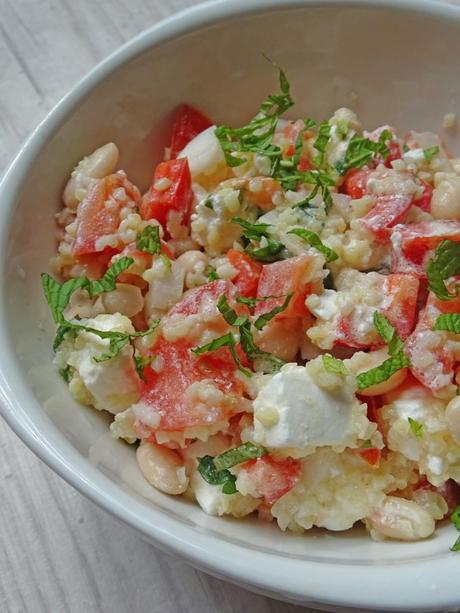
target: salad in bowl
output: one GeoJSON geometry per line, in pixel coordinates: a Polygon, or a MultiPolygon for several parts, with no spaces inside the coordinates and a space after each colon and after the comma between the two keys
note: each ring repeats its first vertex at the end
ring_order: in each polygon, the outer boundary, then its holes
{"type": "MultiPolygon", "coordinates": [[[[245,127],[216,126],[204,113],[185,104],[178,110],[170,142],[145,194],[118,167],[118,148],[113,142],[104,145],[79,162],[65,186],[62,209],[57,216],[58,245],[52,275],[42,274],[43,289],[57,327],[54,345],[56,366],[76,401],[112,414],[111,434],[137,447],[137,462],[148,483],[162,492],[195,500],[207,514],[243,517],[256,512],[262,521],[275,521],[282,530],[302,531],[317,527],[340,532],[362,521],[373,539],[419,540],[432,536],[437,522],[449,518],[460,529],[460,160],[451,157],[436,134],[411,131],[403,135],[387,125],[366,131],[353,111],[341,107],[326,121],[284,118],[293,103],[286,74],[279,68],[279,92],[269,95],[245,127]]],[[[460,551],[460,538],[451,548],[460,551]]]]}

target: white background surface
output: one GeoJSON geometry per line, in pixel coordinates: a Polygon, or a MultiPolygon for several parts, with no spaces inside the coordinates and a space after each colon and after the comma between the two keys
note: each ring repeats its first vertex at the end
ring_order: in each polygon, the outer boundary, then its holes
{"type": "MultiPolygon", "coordinates": [[[[110,517],[76,492],[39,461],[4,424],[0,422],[0,613],[108,612],[113,613],[237,613],[291,613],[308,610],[280,603],[251,593],[210,577],[144,543],[136,534],[110,517]]],[[[0,0],[0,173],[33,127],[72,85],[101,59],[133,35],[164,17],[197,2],[192,0],[0,0]]]]}

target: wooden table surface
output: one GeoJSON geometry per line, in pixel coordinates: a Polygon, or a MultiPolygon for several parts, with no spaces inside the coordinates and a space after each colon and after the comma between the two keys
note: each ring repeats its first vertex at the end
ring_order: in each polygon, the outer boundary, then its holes
{"type": "MultiPolygon", "coordinates": [[[[145,543],[130,529],[121,525],[74,490],[37,459],[4,424],[0,422],[0,613],[78,613],[82,612],[139,613],[244,613],[291,613],[309,610],[280,603],[233,586],[202,573],[145,543]]],[[[44,115],[74,83],[99,61],[131,36],[159,20],[197,2],[189,0],[0,0],[0,173],[6,167],[20,144],[44,115]]]]}

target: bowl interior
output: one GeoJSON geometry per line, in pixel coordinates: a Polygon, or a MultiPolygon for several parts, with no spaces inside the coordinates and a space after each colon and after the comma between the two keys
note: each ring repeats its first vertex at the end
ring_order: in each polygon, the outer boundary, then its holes
{"type": "MultiPolygon", "coordinates": [[[[56,460],[85,476],[93,465],[104,475],[113,497],[142,510],[145,533],[153,529],[153,509],[202,534],[214,535],[216,543],[228,542],[259,553],[268,553],[282,558],[366,566],[404,564],[449,556],[448,547],[454,536],[448,527],[441,529],[433,539],[413,544],[372,542],[360,531],[335,535],[316,532],[302,536],[284,533],[250,519],[236,522],[207,516],[192,504],[156,492],[141,478],[130,447],[109,437],[107,415],[74,404],[52,366],[52,323],[40,287],[39,273],[47,270],[55,248],[54,214],[59,210],[61,190],[72,168],[81,157],[106,142],[113,141],[121,148],[121,167],[144,190],[168,140],[172,110],[183,101],[199,107],[218,123],[240,124],[249,118],[265,96],[277,87],[275,71],[261,55],[262,50],[287,71],[296,105],[290,116],[326,119],[339,105],[354,108],[367,128],[387,123],[401,129],[432,130],[440,133],[444,113],[460,111],[460,80],[455,78],[460,51],[459,20],[417,12],[378,7],[324,5],[320,7],[292,7],[236,16],[184,32],[170,41],[158,35],[154,44],[131,57],[107,75],[80,101],[75,93],[73,109],[62,111],[51,135],[36,140],[36,153],[22,164],[20,187],[3,194],[14,203],[4,225],[7,240],[4,270],[4,309],[2,326],[7,330],[5,353],[9,364],[3,368],[3,392],[21,400],[17,416],[43,445],[53,446],[56,460]]],[[[443,135],[453,153],[460,151],[454,135],[443,135]]]]}

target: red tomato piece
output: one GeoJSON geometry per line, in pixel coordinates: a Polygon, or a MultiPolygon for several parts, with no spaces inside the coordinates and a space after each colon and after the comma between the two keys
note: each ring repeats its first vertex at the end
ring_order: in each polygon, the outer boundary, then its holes
{"type": "Polygon", "coordinates": [[[419,281],[416,276],[408,274],[389,274],[386,278],[383,290],[385,297],[385,304],[382,312],[396,329],[401,339],[405,339],[411,333],[414,328],[418,294],[419,288],[419,281]]]}
{"type": "Polygon", "coordinates": [[[171,211],[176,211],[180,213],[181,217],[181,224],[186,225],[189,223],[193,198],[193,193],[191,187],[191,176],[187,159],[183,158],[160,163],[155,170],[152,185],[142,199],[140,206],[140,213],[143,219],[157,219],[161,224],[167,235],[167,228],[168,216],[171,211]],[[164,189],[159,189],[159,182],[164,179],[171,184],[164,189]]]}
{"type": "Polygon", "coordinates": [[[412,273],[422,278],[426,278],[426,268],[429,260],[433,257],[434,251],[440,242],[445,239],[460,241],[460,222],[453,220],[433,220],[412,224],[395,226],[391,232],[392,254],[391,271],[399,273],[412,273]]]}
{"type": "Polygon", "coordinates": [[[227,253],[227,258],[230,263],[238,272],[236,277],[232,279],[232,281],[236,288],[237,293],[242,296],[249,297],[255,297],[257,293],[257,289],[260,275],[263,266],[245,254],[231,248],[227,253]]]}
{"type": "Polygon", "coordinates": [[[417,199],[413,201],[413,204],[418,207],[427,212],[431,212],[431,203],[433,191],[433,187],[425,181],[418,179],[423,186],[423,192],[422,196],[417,199]]]}
{"type": "MultiPolygon", "coordinates": [[[[377,309],[384,314],[396,329],[400,337],[404,339],[411,333],[414,327],[419,284],[419,280],[413,275],[392,274],[385,276],[381,274],[383,301],[377,309]]],[[[361,317],[358,304],[358,310],[340,318],[336,336],[336,344],[359,349],[365,349],[382,345],[383,342],[376,330],[374,334],[369,335],[369,331],[365,328],[361,331],[361,317]]]]}
{"type": "Polygon", "coordinates": [[[124,189],[129,199],[135,203],[139,201],[139,193],[136,187],[126,179],[124,175],[116,173],[108,176],[98,181],[88,191],[87,195],[79,204],[77,210],[77,227],[76,236],[72,246],[72,252],[74,256],[80,256],[102,252],[106,249],[106,245],[98,245],[99,239],[117,232],[120,222],[120,209],[126,206],[126,199],[118,200],[115,195],[115,190],[120,188],[124,189]]]}
{"type": "Polygon", "coordinates": [[[167,317],[178,315],[188,316],[197,314],[205,302],[208,307],[208,305],[217,305],[218,300],[222,294],[226,295],[229,300],[232,297],[235,291],[231,283],[223,280],[216,280],[188,291],[180,302],[173,306],[166,316],[167,317]]]}
{"type": "Polygon", "coordinates": [[[367,169],[351,169],[346,173],[342,187],[342,191],[347,194],[353,199],[361,199],[366,193],[367,182],[372,171],[367,169]]]}
{"type": "Polygon", "coordinates": [[[404,349],[411,362],[410,370],[416,379],[426,387],[433,391],[439,390],[450,384],[453,379],[456,360],[453,348],[445,342],[445,332],[431,330],[436,318],[443,313],[460,313],[460,297],[451,301],[440,301],[430,292],[425,310],[421,311],[417,325],[414,331],[406,340],[404,349]]]}
{"type": "Polygon", "coordinates": [[[213,124],[209,118],[195,108],[184,104],[179,109],[173,125],[171,143],[171,158],[176,158],[177,156],[191,140],[213,124]]]}
{"type": "Polygon", "coordinates": [[[382,453],[380,449],[374,448],[365,448],[359,450],[359,454],[366,462],[372,466],[378,467],[380,463],[382,453]]]}
{"type": "Polygon", "coordinates": [[[379,243],[387,243],[390,239],[390,228],[404,221],[411,206],[412,202],[411,196],[395,195],[385,195],[376,197],[376,204],[366,215],[358,220],[375,238],[379,243]]]}
{"type": "Polygon", "coordinates": [[[265,455],[255,460],[252,460],[243,464],[242,469],[246,471],[254,484],[257,491],[264,499],[264,501],[270,505],[293,488],[299,479],[301,468],[300,462],[291,458],[281,459],[276,459],[269,455],[265,455]]]}
{"type": "MultiPolygon", "coordinates": [[[[236,366],[227,348],[223,347],[217,351],[196,357],[190,350],[190,345],[184,341],[168,342],[161,337],[150,351],[160,366],[159,373],[149,366],[145,370],[146,382],[141,385],[141,402],[160,415],[160,421],[155,430],[168,431],[181,431],[188,428],[212,425],[227,421],[230,416],[238,412],[238,403],[227,403],[224,398],[220,404],[204,405],[201,400],[185,393],[191,384],[204,380],[210,381],[227,396],[231,394],[242,397],[243,391],[242,385],[235,376],[236,366]]],[[[139,423],[138,428],[142,432],[146,426],[139,423]]]]}
{"type": "Polygon", "coordinates": [[[304,302],[307,295],[318,288],[318,283],[322,286],[322,282],[310,283],[305,280],[309,275],[312,265],[312,256],[305,254],[269,264],[263,265],[257,291],[257,297],[261,298],[269,296],[275,296],[257,304],[255,312],[256,317],[268,312],[274,308],[282,305],[287,294],[292,292],[292,296],[287,308],[274,317],[279,319],[305,316],[308,312],[304,302]]]}
{"type": "Polygon", "coordinates": [[[391,141],[393,142],[388,143],[389,153],[385,161],[385,166],[389,168],[391,168],[391,162],[396,160],[401,159],[402,156],[400,147],[397,142],[391,141]]]}
{"type": "Polygon", "coordinates": [[[107,248],[105,250],[99,253],[94,253],[80,256],[75,259],[82,268],[82,275],[87,276],[90,280],[99,279],[104,275],[109,265],[111,259],[117,252],[115,249],[107,248]]]}
{"type": "MultiPolygon", "coordinates": [[[[295,154],[295,147],[297,139],[301,131],[305,125],[301,119],[296,121],[291,121],[287,122],[282,131],[283,138],[289,141],[289,145],[284,149],[284,155],[287,157],[291,156],[295,154]]],[[[304,139],[307,135],[307,133],[304,133],[304,139]]]]}

